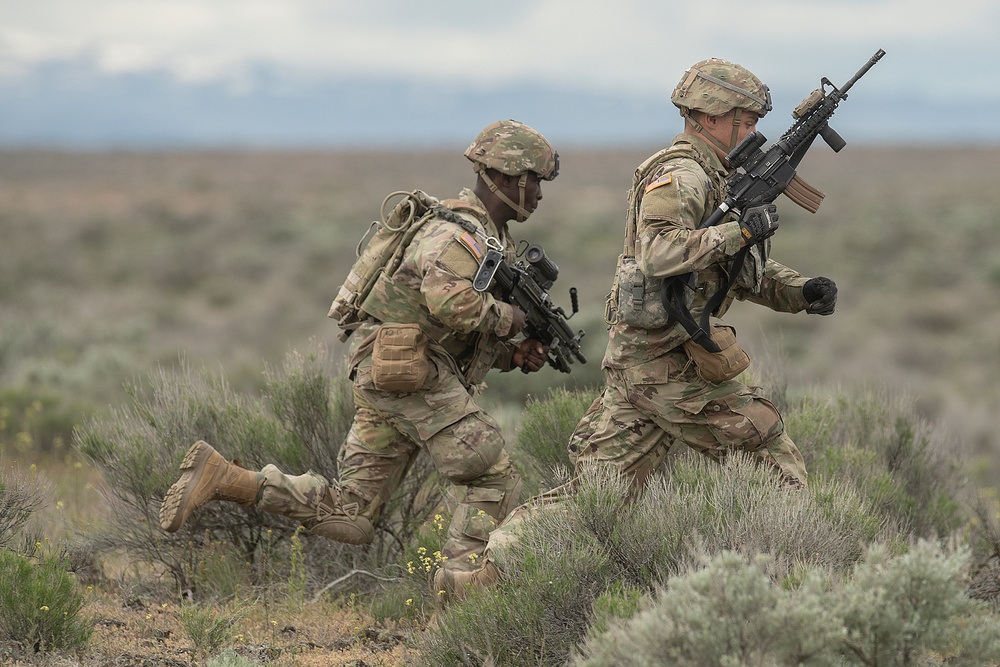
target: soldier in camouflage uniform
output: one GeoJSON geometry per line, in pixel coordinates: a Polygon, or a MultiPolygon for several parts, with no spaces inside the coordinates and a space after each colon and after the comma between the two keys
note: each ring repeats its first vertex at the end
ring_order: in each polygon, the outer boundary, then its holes
{"type": "MultiPolygon", "coordinates": [[[[747,265],[713,315],[721,318],[736,299],[754,302],[781,312],[829,315],[835,310],[836,285],[826,277],[809,279],[767,257],[767,239],[778,227],[774,205],[751,209],[716,226],[698,229],[699,224],[719,206],[727,192],[727,154],[756,128],[757,121],[771,109],[769,90],[757,77],[740,65],[714,58],[698,62],[685,72],[670,98],[685,120],[684,132],[675,138],[671,147],[652,156],[637,171],[630,202],[634,232],[635,262],[649,280],[695,273],[695,285],[688,308],[697,321],[711,296],[727,281],[733,256],[750,244],[747,265]]],[[[674,442],[680,442],[718,461],[733,451],[746,451],[777,470],[790,486],[806,487],[807,475],[801,454],[786,433],[779,413],[757,387],[749,387],[735,378],[719,382],[705,381],[683,346],[690,334],[672,318],[633,326],[612,314],[609,343],[603,363],[607,386],[582,419],[568,446],[577,466],[595,462],[610,463],[631,477],[638,488],[659,465],[674,442]]],[[[659,292],[644,296],[659,300],[659,292]]]]}
{"type": "MultiPolygon", "coordinates": [[[[687,69],[670,98],[685,119],[684,130],[669,147],[648,158],[637,170],[629,200],[629,222],[633,256],[648,282],[694,272],[697,281],[688,308],[697,322],[710,297],[725,283],[733,256],[746,245],[755,246],[735,285],[713,314],[721,318],[736,299],[751,301],[783,312],[834,313],[837,287],[829,278],[807,278],[767,257],[766,239],[778,228],[774,205],[746,211],[739,217],[705,229],[696,228],[725,199],[728,172],[726,155],[756,127],[757,120],[771,109],[769,90],[758,78],[740,65],[714,58],[702,61],[687,69]]],[[[610,340],[603,363],[606,388],[589,408],[571,438],[568,449],[577,469],[595,463],[611,465],[631,478],[636,493],[663,461],[670,447],[678,441],[718,461],[735,451],[747,452],[777,471],[789,486],[804,488],[808,478],[801,454],[784,429],[780,414],[759,390],[734,378],[714,383],[703,379],[683,346],[690,334],[660,307],[660,319],[632,325],[621,314],[621,302],[609,308],[610,340]]],[[[486,559],[477,571],[458,574],[446,583],[445,592],[456,599],[464,596],[466,589],[491,585],[500,575],[489,553],[516,539],[516,527],[535,506],[556,503],[574,490],[572,482],[517,509],[491,536],[486,559]]],[[[643,297],[660,301],[659,291],[649,291],[643,297]]],[[[656,304],[643,303],[645,310],[656,313],[656,304]]]]}
{"type": "Polygon", "coordinates": [[[542,198],[541,181],[557,177],[558,156],[546,139],[531,127],[509,119],[486,126],[465,152],[478,177],[474,189],[464,189],[457,199],[443,201],[433,217],[423,224],[406,248],[398,270],[377,283],[361,307],[372,333],[363,339],[348,365],[354,385],[355,419],[338,457],[339,479],[332,484],[314,471],[293,477],[268,464],[258,473],[231,464],[203,440],[192,445],[181,465],[182,475],[165,496],[160,513],[161,526],[170,533],[179,529],[194,510],[212,500],[227,500],[294,519],[316,534],[350,544],[369,544],[383,509],[421,449],[427,452],[443,479],[466,488],[454,514],[442,552],[445,569],[470,569],[482,554],[490,531],[520,502],[521,480],[505,449],[500,427],[475,401],[476,390],[490,368],[537,371],[545,364],[547,351],[536,339],[513,341],[525,324],[524,312],[489,293],[474,291],[472,282],[486,247],[502,248],[513,262],[514,245],[507,222],[526,220],[542,198]],[[414,323],[426,340],[426,379],[413,391],[379,390],[373,377],[373,351],[378,330],[414,323]]]}

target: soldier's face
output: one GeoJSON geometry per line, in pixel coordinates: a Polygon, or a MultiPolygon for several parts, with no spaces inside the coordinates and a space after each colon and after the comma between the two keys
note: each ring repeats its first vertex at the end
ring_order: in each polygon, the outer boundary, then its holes
{"type": "MultiPolygon", "coordinates": [[[[723,115],[712,118],[710,122],[705,125],[706,129],[715,138],[724,144],[729,145],[733,138],[733,125],[736,114],[735,109],[723,115]]],[[[743,140],[748,135],[756,129],[759,117],[756,113],[743,109],[740,113],[739,124],[736,128],[736,137],[733,147],[743,140]]]]}
{"type": "MultiPolygon", "coordinates": [[[[513,209],[511,218],[521,222],[533,213],[537,207],[539,201],[543,198],[540,177],[533,172],[526,172],[526,176],[523,194],[523,206],[525,213],[522,214],[513,209]]],[[[521,177],[504,175],[499,186],[503,193],[514,202],[520,203],[522,195],[519,183],[521,177]]]]}
{"type": "Polygon", "coordinates": [[[741,114],[740,121],[740,125],[738,129],[736,143],[738,144],[750,134],[756,130],[759,119],[758,114],[744,109],[741,114]]]}
{"type": "Polygon", "coordinates": [[[524,207],[529,213],[533,213],[536,208],[543,197],[542,193],[541,180],[539,176],[533,172],[528,172],[525,187],[525,202],[524,207]]]}

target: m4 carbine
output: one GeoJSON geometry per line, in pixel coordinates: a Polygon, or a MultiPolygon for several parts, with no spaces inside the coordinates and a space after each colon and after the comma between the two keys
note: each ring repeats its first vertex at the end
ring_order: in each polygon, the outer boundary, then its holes
{"type": "Polygon", "coordinates": [[[538,341],[548,348],[548,364],[561,372],[569,373],[574,359],[586,364],[586,358],[581,349],[580,342],[585,333],[582,329],[575,334],[566,321],[579,310],[576,288],[570,288],[572,312],[568,317],[562,308],[554,305],[549,297],[548,292],[558,276],[559,267],[546,256],[541,246],[533,244],[524,249],[524,258],[511,267],[504,259],[503,253],[492,248],[487,251],[473,280],[473,288],[483,293],[495,285],[504,301],[515,305],[525,312],[524,335],[538,341]]]}
{"type": "MultiPolygon", "coordinates": [[[[721,205],[698,226],[699,230],[722,223],[729,211],[742,211],[749,207],[770,204],[782,193],[810,212],[817,210],[824,195],[797,177],[796,168],[818,135],[837,153],[847,144],[845,140],[827,123],[854,84],[886,54],[880,48],[849,81],[839,88],[823,77],[819,88],[810,93],[791,113],[796,122],[765,152],[762,148],[767,139],[760,132],[752,132],[728,154],[727,159],[733,172],[728,181],[728,193],[721,205]]],[[[722,302],[739,273],[749,247],[745,247],[735,257],[729,272],[729,282],[710,298],[702,314],[700,322],[695,322],[685,304],[685,290],[693,287],[693,273],[668,280],[662,293],[663,304],[668,313],[682,324],[695,341],[711,352],[720,351],[709,337],[709,318],[722,302]]]]}

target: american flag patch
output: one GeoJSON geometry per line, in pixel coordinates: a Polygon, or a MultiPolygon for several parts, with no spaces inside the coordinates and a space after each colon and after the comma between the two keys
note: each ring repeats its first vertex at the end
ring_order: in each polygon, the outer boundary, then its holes
{"type": "Polygon", "coordinates": [[[672,174],[667,174],[648,184],[645,190],[645,194],[663,185],[671,183],[672,179],[672,174]]]}
{"type": "Polygon", "coordinates": [[[464,232],[459,238],[462,243],[469,249],[477,260],[482,258],[485,255],[476,239],[469,232],[464,232]]]}

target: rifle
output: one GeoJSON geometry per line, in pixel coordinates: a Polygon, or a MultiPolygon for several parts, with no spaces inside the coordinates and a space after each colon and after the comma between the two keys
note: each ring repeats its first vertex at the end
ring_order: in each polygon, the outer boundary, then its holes
{"type": "MultiPolygon", "coordinates": [[[[886,54],[880,48],[849,81],[839,88],[823,76],[820,87],[812,92],[791,112],[795,122],[766,152],[761,149],[767,138],[759,132],[752,132],[726,156],[733,173],[729,178],[727,195],[719,207],[700,224],[698,230],[720,224],[730,210],[742,211],[749,207],[770,204],[782,193],[811,212],[816,212],[824,195],[797,177],[796,168],[818,135],[837,153],[846,145],[845,141],[828,123],[841,101],[845,100],[851,87],[886,54]]],[[[708,300],[699,322],[695,322],[685,304],[683,289],[693,289],[693,273],[668,281],[662,293],[663,304],[668,313],[682,324],[695,341],[711,352],[721,351],[709,337],[709,318],[722,302],[741,270],[749,246],[742,249],[734,258],[727,283],[708,300]]]]}
{"type": "Polygon", "coordinates": [[[473,286],[476,291],[485,292],[495,283],[504,301],[518,306],[526,315],[524,332],[527,337],[535,339],[548,348],[548,364],[560,372],[569,373],[574,359],[586,364],[586,358],[581,349],[580,342],[585,333],[582,329],[574,334],[566,321],[578,312],[578,300],[576,287],[570,289],[572,312],[568,317],[563,309],[554,305],[549,297],[548,293],[558,276],[558,266],[547,257],[540,245],[532,244],[525,249],[524,260],[517,261],[514,266],[509,266],[500,250],[491,248],[487,251],[473,280],[473,286]]]}

